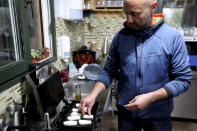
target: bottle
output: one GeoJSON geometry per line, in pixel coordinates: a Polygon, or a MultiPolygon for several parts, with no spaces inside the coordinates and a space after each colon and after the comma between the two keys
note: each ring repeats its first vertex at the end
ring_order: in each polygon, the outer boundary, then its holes
{"type": "Polygon", "coordinates": [[[96,51],[97,46],[96,48],[96,42],[94,40],[91,45],[91,49],[92,51],[96,51]]]}
{"type": "Polygon", "coordinates": [[[81,89],[80,85],[76,85],[75,88],[75,100],[76,102],[80,102],[81,98],[81,89]]]}

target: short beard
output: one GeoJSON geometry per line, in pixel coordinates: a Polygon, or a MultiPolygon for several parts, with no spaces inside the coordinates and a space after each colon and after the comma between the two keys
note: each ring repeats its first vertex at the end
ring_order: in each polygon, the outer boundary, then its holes
{"type": "Polygon", "coordinates": [[[150,23],[152,22],[152,17],[150,12],[147,7],[146,15],[144,19],[143,20],[144,23],[137,24],[136,27],[138,28],[131,28],[134,30],[138,31],[143,30],[150,27],[150,23]]]}

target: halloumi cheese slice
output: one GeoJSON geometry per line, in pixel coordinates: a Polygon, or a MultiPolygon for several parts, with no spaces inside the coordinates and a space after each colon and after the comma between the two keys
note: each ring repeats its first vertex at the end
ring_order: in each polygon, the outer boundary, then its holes
{"type": "Polygon", "coordinates": [[[76,103],[76,107],[79,107],[80,105],[80,103],[76,103]]]}
{"type": "Polygon", "coordinates": [[[85,115],[81,118],[88,119],[93,119],[93,115],[85,115]]]}
{"type": "Polygon", "coordinates": [[[79,112],[79,109],[77,108],[72,108],[72,111],[75,112],[79,112]]]}
{"type": "Polygon", "coordinates": [[[93,122],[90,120],[79,120],[79,124],[82,125],[89,125],[93,122]]]}
{"type": "Polygon", "coordinates": [[[80,120],[81,117],[79,116],[69,116],[66,118],[70,121],[80,120]]]}
{"type": "Polygon", "coordinates": [[[62,123],[66,126],[76,126],[77,125],[77,121],[65,121],[62,123]]]}
{"type": "Polygon", "coordinates": [[[73,112],[72,111],[71,116],[81,116],[81,113],[75,112],[73,112]]]}

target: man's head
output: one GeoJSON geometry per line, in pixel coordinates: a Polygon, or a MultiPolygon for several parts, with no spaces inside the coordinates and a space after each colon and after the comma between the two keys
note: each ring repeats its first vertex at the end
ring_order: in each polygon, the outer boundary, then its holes
{"type": "Polygon", "coordinates": [[[131,29],[136,30],[141,30],[152,26],[152,19],[155,9],[156,11],[157,5],[157,0],[124,0],[124,6],[123,8],[126,15],[127,20],[127,24],[129,24],[131,28],[131,29]]]}

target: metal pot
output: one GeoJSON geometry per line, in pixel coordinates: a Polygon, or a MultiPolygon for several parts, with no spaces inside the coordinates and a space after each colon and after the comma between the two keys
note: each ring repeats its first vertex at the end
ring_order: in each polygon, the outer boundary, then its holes
{"type": "Polygon", "coordinates": [[[7,131],[8,125],[7,127],[7,122],[5,117],[4,117],[0,119],[0,130],[3,131],[7,131]]]}
{"type": "Polygon", "coordinates": [[[14,126],[19,126],[20,124],[21,119],[20,118],[21,113],[22,115],[22,110],[23,106],[19,104],[13,104],[9,105],[6,109],[6,110],[9,114],[9,125],[14,126]]]}

